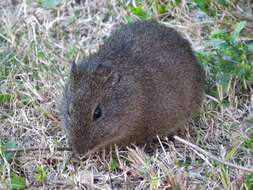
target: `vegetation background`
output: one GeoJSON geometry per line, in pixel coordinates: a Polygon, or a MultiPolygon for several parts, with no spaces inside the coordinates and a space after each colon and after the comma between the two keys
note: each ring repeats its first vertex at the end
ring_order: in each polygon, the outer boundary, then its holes
{"type": "Polygon", "coordinates": [[[111,0],[0,0],[0,189],[166,189],[170,190],[201,189],[210,189],[253,190],[253,147],[253,0],[111,0]],[[133,146],[124,151],[115,146],[108,155],[102,151],[81,160],[62,147],[67,146],[66,136],[61,125],[61,101],[64,84],[68,76],[71,60],[80,59],[96,51],[110,32],[122,24],[146,19],[154,19],[169,27],[177,28],[191,43],[199,60],[207,73],[205,101],[200,115],[178,135],[187,142],[175,140],[159,139],[160,143],[154,144],[152,153],[144,152],[142,148],[133,146]],[[237,165],[231,167],[226,162],[237,165]],[[189,145],[193,143],[195,147],[189,145]]]}

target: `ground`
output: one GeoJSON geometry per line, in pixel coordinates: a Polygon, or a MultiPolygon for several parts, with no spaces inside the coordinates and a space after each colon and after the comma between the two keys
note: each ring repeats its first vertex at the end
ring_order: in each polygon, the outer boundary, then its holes
{"type": "MultiPolygon", "coordinates": [[[[53,8],[46,4],[40,3],[46,1],[20,1],[0,1],[0,127],[0,174],[0,189],[17,188],[34,189],[177,189],[251,189],[248,181],[252,180],[252,175],[243,169],[220,163],[220,160],[250,169],[253,165],[253,152],[245,147],[245,141],[253,131],[253,102],[252,89],[244,92],[238,92],[236,80],[229,84],[232,86],[227,106],[216,109],[214,102],[218,102],[217,98],[206,93],[199,117],[187,125],[178,136],[187,141],[206,151],[208,155],[178,140],[159,139],[151,152],[146,152],[140,147],[132,146],[125,151],[116,147],[108,154],[102,151],[81,159],[74,156],[70,151],[58,150],[58,148],[67,146],[66,134],[62,126],[62,113],[61,109],[64,84],[68,77],[71,60],[80,59],[96,51],[110,32],[125,22],[129,14],[125,7],[125,2],[113,0],[105,1],[96,0],[92,1],[85,1],[80,4],[73,1],[64,1],[53,8]],[[6,153],[6,149],[14,148],[20,150],[14,153],[6,153]],[[210,154],[220,159],[216,161],[210,154]]],[[[204,48],[206,36],[204,29],[207,25],[214,25],[213,21],[208,19],[202,21],[196,17],[197,12],[192,12],[182,5],[171,12],[174,18],[169,21],[159,20],[163,24],[177,29],[191,42],[194,49],[199,50],[204,48]]]]}

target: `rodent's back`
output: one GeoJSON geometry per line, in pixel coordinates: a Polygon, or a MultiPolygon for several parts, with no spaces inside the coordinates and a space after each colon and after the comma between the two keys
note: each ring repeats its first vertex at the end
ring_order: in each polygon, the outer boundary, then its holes
{"type": "MultiPolygon", "coordinates": [[[[124,75],[135,76],[135,83],[132,94],[136,92],[136,85],[141,91],[143,100],[140,104],[143,110],[144,120],[144,125],[150,128],[154,128],[157,133],[162,134],[169,132],[176,132],[176,127],[169,128],[165,126],[174,126],[177,122],[179,126],[191,117],[199,108],[201,104],[203,94],[204,74],[193,53],[190,43],[185,39],[175,30],[154,22],[138,22],[130,25],[123,26],[121,29],[116,31],[112,35],[101,49],[100,55],[105,55],[105,59],[114,59],[113,63],[116,69],[124,75]]],[[[129,84],[125,84],[128,88],[132,88],[129,84]]],[[[134,104],[138,103],[133,100],[134,104]]]]}
{"type": "MultiPolygon", "coordinates": [[[[145,56],[150,57],[150,53],[162,56],[164,50],[165,51],[171,53],[180,54],[184,52],[192,53],[191,47],[189,43],[186,39],[182,38],[180,34],[176,30],[167,27],[156,22],[147,21],[145,22],[137,22],[122,26],[120,29],[113,32],[111,36],[106,40],[104,44],[99,51],[98,54],[100,57],[109,58],[122,58],[126,57],[139,58],[145,56]]],[[[142,62],[139,62],[140,65],[142,62]]]]}

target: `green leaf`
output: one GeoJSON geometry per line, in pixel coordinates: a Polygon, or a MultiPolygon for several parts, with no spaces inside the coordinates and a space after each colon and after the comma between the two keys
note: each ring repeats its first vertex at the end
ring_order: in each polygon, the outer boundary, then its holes
{"type": "Polygon", "coordinates": [[[227,37],[227,34],[224,30],[220,29],[216,29],[212,31],[210,35],[211,38],[214,39],[224,39],[225,37],[226,35],[227,37]]]}
{"type": "Polygon", "coordinates": [[[46,170],[44,166],[43,165],[39,165],[36,167],[35,174],[35,179],[39,181],[41,181],[45,180],[45,179],[47,176],[48,175],[46,170]]]}
{"type": "Polygon", "coordinates": [[[222,5],[226,7],[229,5],[227,3],[226,0],[218,0],[217,2],[222,5]]]}
{"type": "Polygon", "coordinates": [[[135,7],[131,5],[129,5],[129,8],[131,12],[142,20],[146,20],[149,16],[148,13],[143,10],[143,9],[140,5],[136,7],[135,7]]]}
{"type": "Polygon", "coordinates": [[[243,189],[248,190],[252,190],[253,188],[253,174],[252,173],[250,174],[246,174],[244,181],[244,184],[245,188],[243,189]]]}
{"type": "Polygon", "coordinates": [[[221,168],[220,175],[222,182],[225,187],[225,189],[228,189],[226,187],[228,187],[229,182],[228,169],[227,170],[226,166],[222,165],[221,168]]]}
{"type": "Polygon", "coordinates": [[[248,51],[253,52],[253,42],[252,42],[248,44],[247,45],[248,51]]]}
{"type": "Polygon", "coordinates": [[[225,157],[225,160],[231,160],[235,154],[237,150],[237,147],[233,147],[228,153],[225,157]]]}
{"type": "Polygon", "coordinates": [[[39,4],[41,4],[42,7],[49,9],[55,8],[60,4],[62,0],[38,0],[39,4]]]}
{"type": "Polygon", "coordinates": [[[241,32],[246,25],[246,21],[242,21],[242,22],[237,23],[233,32],[232,33],[231,37],[233,42],[236,42],[238,39],[241,32]]]}
{"type": "Polygon", "coordinates": [[[155,1],[155,7],[157,11],[159,14],[163,14],[167,12],[167,6],[163,4],[160,4],[160,1],[155,1]]]}
{"type": "Polygon", "coordinates": [[[38,58],[44,60],[42,59],[46,59],[46,56],[44,52],[42,51],[38,51],[37,56],[38,58]]]}
{"type": "Polygon", "coordinates": [[[126,15],[128,16],[124,16],[123,18],[123,22],[126,24],[133,23],[134,21],[134,19],[130,16],[126,15]]]}
{"type": "Polygon", "coordinates": [[[158,185],[159,178],[154,178],[150,180],[150,188],[153,189],[157,189],[158,185]]]}
{"type": "Polygon", "coordinates": [[[115,171],[119,168],[119,164],[118,164],[117,160],[113,159],[110,161],[110,171],[115,171]]]}
{"type": "Polygon", "coordinates": [[[211,1],[209,0],[194,0],[194,1],[198,7],[208,15],[211,16],[215,16],[216,14],[216,12],[210,8],[210,5],[211,1]]]}
{"type": "Polygon", "coordinates": [[[228,84],[231,79],[231,74],[223,73],[217,73],[216,78],[216,82],[221,85],[225,88],[226,88],[228,84]]]}
{"type": "Polygon", "coordinates": [[[11,189],[16,190],[20,190],[25,188],[26,184],[26,179],[23,177],[19,176],[16,174],[12,174],[11,177],[11,189]]]}
{"type": "Polygon", "coordinates": [[[18,147],[17,146],[15,142],[12,142],[10,141],[6,143],[1,143],[0,146],[1,151],[0,149],[1,152],[2,150],[2,155],[4,158],[5,159],[9,162],[10,162],[12,161],[14,157],[14,153],[10,152],[7,152],[4,150],[8,149],[6,150],[10,149],[18,147]]]}
{"type": "Polygon", "coordinates": [[[181,2],[181,0],[175,0],[176,5],[179,5],[181,2]]]}
{"type": "Polygon", "coordinates": [[[9,94],[0,94],[0,105],[7,103],[11,103],[16,97],[15,95],[9,94]]]}
{"type": "Polygon", "coordinates": [[[251,149],[249,150],[253,149],[253,133],[251,133],[249,138],[248,138],[244,141],[242,145],[247,149],[251,149]]]}
{"type": "Polygon", "coordinates": [[[224,46],[226,42],[224,40],[220,39],[212,39],[207,42],[207,46],[209,46],[219,49],[222,47],[224,47],[224,46]]]}
{"type": "Polygon", "coordinates": [[[66,57],[69,59],[74,59],[74,58],[76,55],[78,51],[78,49],[77,48],[73,46],[69,46],[67,49],[66,53],[66,57]]]}

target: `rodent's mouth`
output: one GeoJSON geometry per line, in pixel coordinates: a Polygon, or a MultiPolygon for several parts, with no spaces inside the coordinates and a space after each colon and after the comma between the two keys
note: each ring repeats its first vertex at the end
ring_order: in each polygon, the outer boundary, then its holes
{"type": "Polygon", "coordinates": [[[80,144],[74,143],[72,142],[70,146],[71,146],[71,147],[74,152],[75,153],[79,155],[85,156],[95,152],[97,150],[102,147],[104,146],[102,145],[96,146],[92,148],[89,148],[91,147],[84,144],[80,144]]]}
{"type": "Polygon", "coordinates": [[[69,140],[69,143],[74,152],[75,153],[80,155],[84,155],[89,152],[88,146],[79,142],[73,142],[73,140],[69,140]]]}
{"type": "Polygon", "coordinates": [[[108,141],[104,141],[101,143],[100,141],[100,143],[92,141],[93,142],[84,143],[82,140],[82,138],[70,138],[72,137],[68,138],[69,142],[69,144],[75,153],[79,155],[85,156],[89,154],[93,153],[103,147],[106,147],[111,144],[116,142],[120,139],[116,138],[113,138],[108,141]]]}

